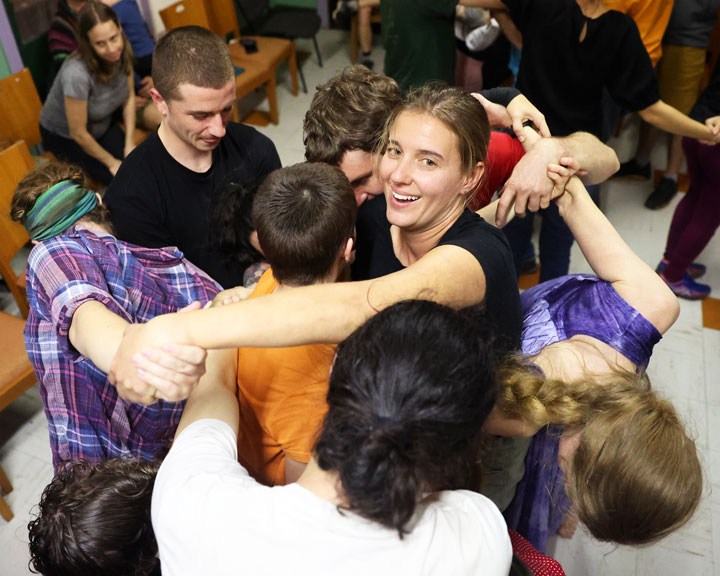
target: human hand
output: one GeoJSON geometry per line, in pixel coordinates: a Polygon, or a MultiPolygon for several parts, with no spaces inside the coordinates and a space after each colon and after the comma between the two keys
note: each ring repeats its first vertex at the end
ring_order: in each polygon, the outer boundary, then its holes
{"type": "Polygon", "coordinates": [[[241,286],[225,290],[216,295],[212,302],[211,307],[217,307],[236,303],[247,299],[253,291],[251,288],[246,288],[241,286]]]}
{"type": "Polygon", "coordinates": [[[720,116],[714,116],[706,119],[705,124],[710,132],[710,138],[706,139],[700,140],[701,143],[708,145],[713,145],[720,142],[720,116]]]}
{"type": "Polygon", "coordinates": [[[547,208],[553,197],[554,184],[548,175],[548,165],[560,163],[561,152],[556,141],[552,139],[541,139],[531,128],[525,128],[525,136],[531,140],[537,140],[520,160],[503,188],[495,217],[496,226],[501,227],[505,225],[511,206],[514,206],[515,213],[522,218],[527,210],[534,212],[543,208],[547,208]]]}
{"type": "Polygon", "coordinates": [[[507,110],[504,106],[492,102],[479,93],[472,93],[471,95],[482,104],[488,117],[489,123],[491,128],[504,128],[512,126],[512,120],[507,110]]]}
{"type": "Polygon", "coordinates": [[[113,158],[111,162],[108,163],[107,167],[110,172],[112,176],[115,176],[121,164],[121,160],[114,158],[113,158]]]}
{"type": "Polygon", "coordinates": [[[558,164],[548,164],[547,171],[548,178],[553,181],[553,187],[551,200],[555,200],[565,192],[567,184],[572,177],[579,173],[579,166],[573,157],[563,157],[558,164]]]}
{"type": "Polygon", "coordinates": [[[151,97],[150,92],[154,85],[152,78],[149,76],[145,76],[140,82],[140,87],[137,94],[146,100],[151,97]]]}
{"type": "Polygon", "coordinates": [[[135,99],[136,110],[140,110],[144,108],[148,102],[149,102],[150,98],[141,96],[142,95],[136,94],[135,99]]]}
{"type": "Polygon", "coordinates": [[[544,116],[524,95],[520,94],[513,99],[507,106],[507,111],[511,118],[513,131],[520,142],[524,142],[525,138],[525,133],[523,130],[523,123],[527,121],[532,121],[539,134],[544,137],[548,137],[551,135],[544,116]]]}
{"type": "MultiPolygon", "coordinates": [[[[107,378],[116,388],[120,397],[128,401],[148,405],[155,403],[159,399],[177,401],[186,398],[205,370],[204,364],[206,353],[203,349],[192,346],[183,346],[171,343],[173,333],[163,324],[162,317],[158,317],[145,324],[131,324],[126,329],[121,343],[111,363],[107,378]]],[[[201,303],[195,302],[178,311],[181,313],[200,309],[201,303]]]]}

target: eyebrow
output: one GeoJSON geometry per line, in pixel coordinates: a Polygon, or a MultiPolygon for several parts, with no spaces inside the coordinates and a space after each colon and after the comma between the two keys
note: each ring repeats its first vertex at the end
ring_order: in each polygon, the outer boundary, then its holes
{"type": "Polygon", "coordinates": [[[352,180],[350,183],[351,186],[354,187],[362,183],[371,177],[373,172],[371,170],[359,176],[352,180]]]}
{"type": "MultiPolygon", "coordinates": [[[[435,151],[426,149],[422,149],[417,151],[417,155],[427,155],[435,157],[441,160],[445,159],[443,155],[435,151]]],[[[397,141],[393,139],[388,139],[388,145],[394,145],[403,148],[397,141]]]]}

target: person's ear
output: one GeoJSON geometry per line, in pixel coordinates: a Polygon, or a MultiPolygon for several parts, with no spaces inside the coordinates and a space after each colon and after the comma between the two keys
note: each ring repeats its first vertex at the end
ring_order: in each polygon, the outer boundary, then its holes
{"type": "Polygon", "coordinates": [[[160,93],[153,87],[150,91],[151,97],[161,115],[164,117],[168,114],[168,105],[160,93]]]}
{"type": "Polygon", "coordinates": [[[476,190],[481,180],[485,170],[484,162],[477,162],[477,163],[471,172],[465,177],[462,188],[464,194],[468,194],[476,190]]]}
{"type": "Polygon", "coordinates": [[[102,197],[98,192],[94,192],[95,195],[97,199],[99,205],[103,205],[102,197]]]}
{"type": "Polygon", "coordinates": [[[345,262],[351,262],[351,255],[354,248],[354,238],[351,237],[347,239],[342,253],[342,257],[345,262]]]}

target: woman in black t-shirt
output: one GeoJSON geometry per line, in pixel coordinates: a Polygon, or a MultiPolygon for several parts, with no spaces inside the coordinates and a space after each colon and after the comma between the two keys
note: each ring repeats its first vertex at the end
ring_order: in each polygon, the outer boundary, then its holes
{"type": "Polygon", "coordinates": [[[501,232],[465,207],[482,176],[489,138],[489,123],[483,106],[471,96],[454,88],[430,86],[413,93],[391,117],[379,169],[386,197],[366,202],[368,212],[358,221],[357,260],[353,275],[360,281],[299,287],[224,307],[166,317],[132,329],[115,358],[114,373],[120,386],[144,386],[144,382],[127,363],[137,346],[170,341],[196,345],[206,349],[243,346],[291,346],[318,342],[339,343],[370,316],[396,302],[411,299],[427,299],[457,308],[484,303],[504,347],[517,348],[521,327],[521,305],[509,248],[501,232]]]}

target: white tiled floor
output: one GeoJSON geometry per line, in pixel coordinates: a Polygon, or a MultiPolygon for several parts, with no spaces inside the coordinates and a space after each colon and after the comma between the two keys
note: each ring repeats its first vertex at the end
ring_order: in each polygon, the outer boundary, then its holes
{"type": "MultiPolygon", "coordinates": [[[[720,435],[720,332],[702,328],[700,303],[683,301],[680,319],[657,347],[649,368],[654,385],[676,404],[694,433],[701,451],[706,478],[705,496],[694,518],[687,526],[656,545],[640,549],[611,546],[594,542],[580,529],[572,540],[558,540],[554,545],[554,554],[563,565],[568,575],[709,576],[720,571],[720,448],[713,443],[720,435]]],[[[33,389],[0,414],[0,460],[16,489],[5,498],[17,516],[9,525],[0,518],[0,576],[28,575],[27,525],[32,507],[38,502],[43,488],[53,475],[45,421],[37,388],[33,389]]],[[[302,119],[315,87],[350,63],[347,35],[336,31],[321,33],[320,42],[325,66],[319,69],[311,44],[298,44],[311,54],[303,65],[310,94],[293,97],[289,91],[289,81],[285,71],[279,81],[280,124],[260,129],[275,142],[284,165],[303,161],[302,119]]],[[[663,210],[652,212],[641,206],[651,188],[649,183],[611,181],[603,186],[602,198],[604,211],[636,252],[654,267],[661,256],[673,209],[679,198],[663,210]]],[[[700,259],[709,266],[705,281],[712,285],[716,294],[720,294],[720,239],[716,237],[700,259]]],[[[627,158],[634,143],[635,125],[630,123],[614,144],[622,161],[627,158]]],[[[570,272],[590,271],[588,265],[575,247],[570,272]]],[[[659,145],[652,156],[657,167],[664,166],[664,149],[659,145]]],[[[12,311],[14,306],[5,292],[0,307],[12,311]]],[[[374,55],[378,66],[382,61],[382,50],[377,48],[374,55]]]]}

